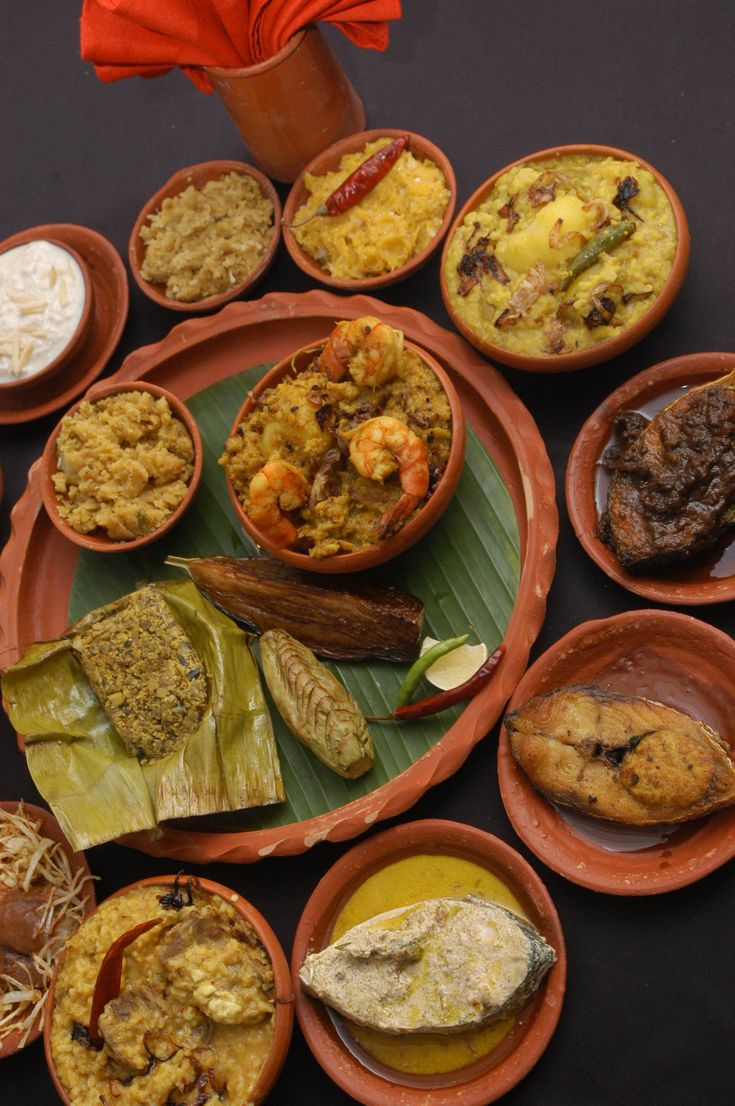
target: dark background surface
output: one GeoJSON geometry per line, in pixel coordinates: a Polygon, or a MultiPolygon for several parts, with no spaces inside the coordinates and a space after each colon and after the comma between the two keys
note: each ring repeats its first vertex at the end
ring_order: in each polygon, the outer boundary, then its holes
{"type": "MultiPolygon", "coordinates": [[[[582,422],[609,391],[650,364],[690,351],[735,349],[733,181],[735,177],[732,95],[733,8],[729,2],[620,0],[617,4],[518,2],[407,0],[385,55],[359,50],[337,34],[327,33],[367,107],[369,126],[405,127],[429,137],[447,152],[457,171],[460,204],[490,173],[519,156],[559,142],[603,142],[632,150],[656,165],[678,190],[691,222],[692,257],[684,288],[666,320],[634,350],[606,365],[568,376],[538,376],[502,370],[538,421],[557,475],[561,521],[557,574],[534,657],[581,621],[647,605],[608,580],[579,548],[563,507],[563,473],[569,449],[582,422]]],[[[535,1070],[504,1099],[511,1106],[628,1106],[692,1106],[731,1098],[735,890],[730,865],[682,891],[648,899],[607,897],[577,887],[545,868],[517,839],[505,815],[496,784],[495,732],[479,745],[456,776],[429,792],[404,818],[442,817],[476,824],[508,841],[530,860],[550,889],[565,931],[570,961],[567,996],[557,1032],[535,1070]]],[[[129,230],[143,202],[176,168],[213,157],[249,158],[220,101],[200,95],[180,74],[103,86],[77,54],[78,3],[3,4],[0,28],[3,68],[0,120],[0,239],[35,224],[73,221],[103,232],[125,255],[129,230]]],[[[209,865],[205,873],[249,897],[273,924],[287,952],[303,905],[320,876],[350,845],[321,844],[311,854],[244,867],[209,865]]],[[[297,1029],[283,1075],[270,1097],[271,1106],[341,1106],[351,1101],[323,1075],[297,1029]]],[[[0,427],[0,460],[7,484],[0,514],[0,545],[8,539],[10,510],[23,491],[27,473],[58,416],[16,427],[0,427]]],[[[22,1106],[56,1101],[39,1043],[0,1065],[0,1101],[22,1106]]],[[[112,844],[90,852],[91,869],[101,876],[98,898],[137,878],[170,871],[172,865],[112,844]]],[[[181,317],[152,305],[131,282],[131,314],[108,374],[136,347],[159,340],[181,317]]],[[[451,327],[439,295],[437,257],[420,274],[382,295],[391,303],[410,306],[451,327]]],[[[0,718],[0,798],[37,798],[5,715],[0,718]]],[[[276,264],[257,292],[307,290],[311,285],[281,247],[276,264]]],[[[735,619],[729,603],[688,612],[732,633],[735,619]]]]}

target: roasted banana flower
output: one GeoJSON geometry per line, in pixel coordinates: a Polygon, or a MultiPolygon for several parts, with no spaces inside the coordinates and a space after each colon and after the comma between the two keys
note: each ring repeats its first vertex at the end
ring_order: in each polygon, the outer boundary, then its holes
{"type": "Polygon", "coordinates": [[[374,760],[372,741],[365,719],[353,698],[325,666],[319,662],[312,651],[283,630],[269,630],[260,637],[261,660],[265,678],[276,705],[284,720],[296,737],[325,765],[345,778],[355,778],[370,770],[374,760]]]}

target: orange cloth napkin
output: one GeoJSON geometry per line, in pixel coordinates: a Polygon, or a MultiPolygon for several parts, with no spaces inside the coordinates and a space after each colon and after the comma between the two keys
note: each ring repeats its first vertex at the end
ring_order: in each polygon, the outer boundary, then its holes
{"type": "Polygon", "coordinates": [[[202,66],[241,68],[267,59],[283,48],[291,37],[308,24],[320,21],[335,23],[356,45],[384,51],[388,43],[387,21],[401,17],[401,0],[84,0],[81,21],[81,57],[94,63],[98,77],[106,82],[136,75],[154,78],[180,66],[201,91],[212,92],[212,85],[202,66]]]}

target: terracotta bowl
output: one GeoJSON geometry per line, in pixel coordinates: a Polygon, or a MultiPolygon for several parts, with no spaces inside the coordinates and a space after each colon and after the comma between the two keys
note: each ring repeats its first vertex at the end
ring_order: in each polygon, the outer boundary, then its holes
{"type": "Polygon", "coordinates": [[[735,599],[735,534],[732,530],[709,551],[705,551],[691,561],[669,566],[641,575],[634,575],[623,568],[614,553],[597,535],[600,517],[606,504],[609,474],[602,464],[602,457],[613,440],[615,418],[624,411],[639,410],[650,417],[691,386],[702,385],[735,369],[735,353],[700,353],[684,355],[655,365],[627,381],[606,398],[583,425],[570,454],[566,476],[567,509],[578,539],[587,553],[609,577],[630,591],[657,602],[684,605],[716,603],[735,599]]]}
{"type": "Polygon", "coordinates": [[[40,462],[40,479],[43,504],[51,521],[58,531],[76,545],[96,552],[107,553],[129,552],[158,539],[175,525],[190,505],[202,476],[203,460],[203,448],[197,424],[186,405],[174,394],[156,385],[143,381],[133,381],[95,385],[76,403],[67,412],[64,418],[75,412],[84,401],[92,402],[116,394],[134,391],[145,391],[157,398],[162,397],[166,399],[172,412],[185,426],[192,440],[194,448],[193,472],[189,482],[186,495],[174,512],[156,529],[132,541],[115,540],[100,530],[85,534],[78,533],[59,515],[52,477],[58,470],[57,445],[62,420],[57,424],[46,443],[40,462]]]}
{"type": "Polygon", "coordinates": [[[566,952],[560,922],[552,901],[543,883],[521,856],[501,840],[471,826],[440,820],[426,820],[395,826],[355,846],[333,865],[317,886],[303,912],[295,934],[291,963],[298,1021],[309,1046],[322,1068],[347,1094],[366,1106],[469,1106],[484,1106],[505,1094],[531,1070],[547,1046],[559,1020],[566,982],[566,952]],[[408,1077],[386,1070],[385,1078],[362,1064],[344,1043],[326,1007],[302,991],[298,974],[307,955],[328,946],[336,919],[345,904],[363,882],[381,868],[413,854],[455,855],[488,869],[508,887],[521,904],[528,917],[556,951],[558,960],[529,1005],[520,1015],[518,1025],[499,1047],[475,1064],[442,1076],[414,1078],[411,1084],[402,1082],[408,1077]]]}
{"type": "Polygon", "coordinates": [[[147,201],[137,218],[129,238],[128,257],[133,277],[144,294],[155,303],[174,311],[192,314],[212,311],[252,289],[264,275],[274,260],[280,239],[281,205],[278,195],[271,181],[257,168],[238,161],[226,160],[211,160],[179,170],[147,201]],[[273,203],[273,233],[265,255],[244,281],[234,285],[224,293],[191,303],[177,301],[166,296],[164,285],[153,284],[142,277],[140,271],[144,260],[146,247],[140,235],[141,228],[150,215],[157,213],[165,199],[178,195],[191,185],[200,189],[207,183],[232,172],[253,176],[263,193],[273,203]]]}
{"type": "MultiPolygon", "coordinates": [[[[210,894],[219,896],[232,906],[255,931],[270,958],[273,969],[275,994],[275,1016],[274,1033],[268,1057],[248,1101],[249,1106],[259,1106],[265,1099],[279,1076],[289,1049],[293,1024],[293,993],[288,964],[278,939],[266,920],[255,907],[229,888],[204,878],[196,877],[199,887],[210,894]]],[[[74,1106],[59,1077],[51,1050],[51,1034],[56,978],[54,974],[45,1013],[43,1029],[45,1057],[55,1088],[64,1106],[74,1106]]],[[[143,879],[116,891],[110,898],[119,897],[138,887],[151,886],[171,887],[177,877],[172,875],[143,879]]]]}
{"type": "Polygon", "coordinates": [[[43,386],[73,360],[88,336],[94,313],[94,291],[88,266],[78,252],[65,242],[43,234],[43,228],[30,228],[21,234],[16,235],[0,244],[0,254],[32,241],[43,240],[51,243],[68,253],[77,263],[81,272],[84,286],[84,302],[81,317],[67,344],[54,359],[39,371],[13,381],[0,382],[0,393],[4,396],[10,394],[16,395],[26,389],[33,388],[40,382],[43,386]]]}
{"type": "MultiPolygon", "coordinates": [[[[560,639],[529,668],[510,700],[508,710],[517,709],[531,697],[556,688],[576,684],[596,684],[604,690],[649,698],[691,714],[716,730],[735,749],[735,683],[735,642],[726,634],[688,615],[660,610],[640,610],[582,624],[560,639]]],[[[620,826],[602,819],[593,819],[553,804],[534,788],[514,760],[505,728],[501,728],[498,756],[498,776],[503,803],[516,832],[539,859],[568,880],[594,890],[619,895],[648,895],[677,889],[701,879],[735,855],[735,807],[678,826],[642,827],[620,826]]]]}
{"type": "Polygon", "coordinates": [[[343,156],[362,150],[370,142],[383,137],[394,139],[407,134],[410,140],[409,148],[419,159],[433,161],[441,169],[450,193],[449,202],[439,229],[430,242],[400,268],[371,277],[348,280],[335,278],[317,261],[301,247],[292,231],[284,224],[283,231],[286,247],[294,262],[311,278],[333,288],[356,292],[382,287],[401,281],[421,268],[438,248],[450,225],[456,204],[457,190],[455,175],[451,164],[445,154],[434,144],[422,136],[403,130],[383,128],[353,134],[337,142],[320,153],[304,168],[294,183],[284,206],[283,224],[293,222],[297,211],[310,195],[305,185],[305,174],[321,175],[337,169],[343,156]]]}
{"type": "Polygon", "coordinates": [[[612,358],[628,349],[641,339],[661,320],[672,304],[681,287],[688,263],[690,242],[688,224],[682,203],[671,185],[654,166],[636,155],[615,147],[595,144],[573,144],[551,147],[520,158],[496,172],[478,188],[464,205],[454,221],[446,240],[441,259],[441,288],[445,306],[455,325],[471,344],[491,359],[524,371],[555,373],[584,369],[612,358]],[[476,209],[490,194],[499,178],[515,166],[555,157],[564,157],[572,154],[587,154],[629,160],[650,171],[666,194],[672,207],[677,233],[677,244],[671,271],[660,292],[648,309],[632,324],[622,329],[618,334],[587,349],[560,355],[521,354],[506,349],[485,339],[474,331],[459,317],[449,297],[445,273],[448,250],[455,233],[467,215],[476,209]]]}
{"type": "MultiPolygon", "coordinates": [[[[229,496],[238,519],[250,538],[274,557],[293,566],[307,571],[330,574],[362,571],[383,563],[402,553],[424,536],[445,511],[452,499],[462,472],[466,439],[464,418],[458,394],[445,371],[433,357],[412,342],[405,340],[405,348],[416,353],[435,373],[445,392],[450,405],[453,433],[447,465],[431,496],[422,508],[393,536],[356,552],[340,554],[319,560],[303,553],[281,548],[254,526],[238,497],[228,473],[226,477],[229,496]]],[[[238,427],[261,394],[290,375],[296,375],[305,369],[323,342],[317,342],[281,360],[249,392],[233,423],[229,437],[235,436],[238,427]]]]}
{"type": "MultiPolygon", "coordinates": [[[[61,844],[68,858],[73,874],[81,870],[89,877],[90,871],[85,855],[81,852],[73,853],[57,821],[46,809],[24,802],[24,812],[35,820],[40,820],[41,824],[40,830],[41,834],[61,844]]],[[[20,1050],[22,1034],[18,1032],[10,1035],[0,1042],[0,1059],[14,1054],[20,1050]]],[[[86,897],[85,916],[89,916],[94,910],[96,905],[94,882],[90,880],[84,884],[84,893],[86,897]]],[[[43,1024],[43,1015],[41,1015],[23,1047],[31,1044],[41,1035],[43,1024]]],[[[0,801],[0,809],[10,813],[16,813],[19,803],[15,801],[0,801]]],[[[48,1001],[44,1006],[48,1008],[48,1001]]]]}

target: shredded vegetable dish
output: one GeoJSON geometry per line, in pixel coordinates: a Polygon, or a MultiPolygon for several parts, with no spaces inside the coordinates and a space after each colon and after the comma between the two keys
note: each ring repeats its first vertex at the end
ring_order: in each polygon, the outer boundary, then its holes
{"type": "Polygon", "coordinates": [[[82,869],[73,872],[66,852],[61,844],[41,834],[41,821],[28,815],[20,803],[15,813],[0,810],[0,1045],[12,1034],[21,1033],[20,1048],[25,1045],[40,1016],[57,959],[67,940],[84,919],[87,897],[84,892],[84,884],[92,878],[82,869]]]}

